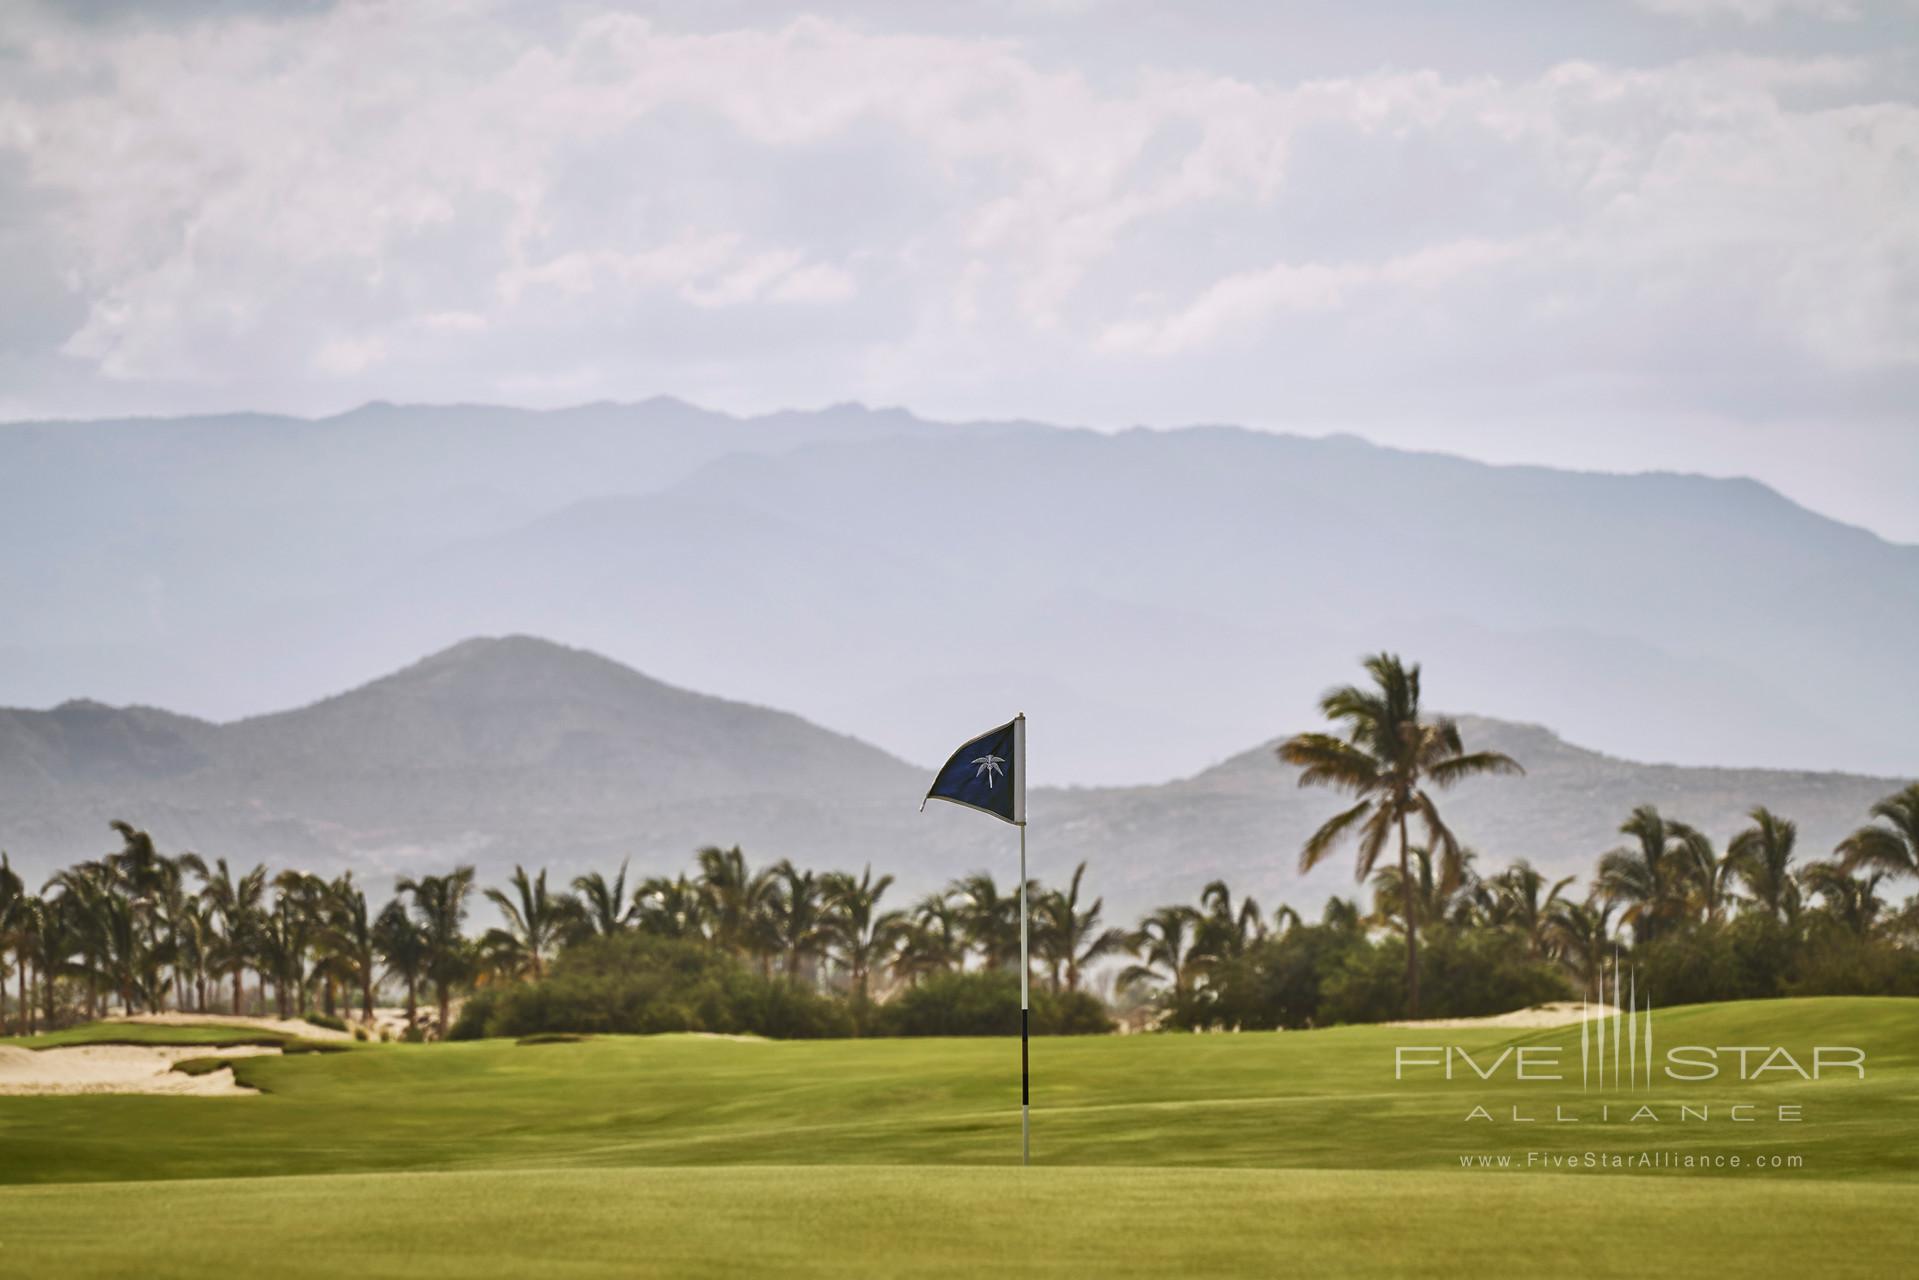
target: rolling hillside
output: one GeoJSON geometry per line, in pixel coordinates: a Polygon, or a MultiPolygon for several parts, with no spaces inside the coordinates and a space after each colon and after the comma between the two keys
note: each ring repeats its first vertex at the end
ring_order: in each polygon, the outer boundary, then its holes
{"type": "MultiPolygon", "coordinates": [[[[0,711],[0,842],[31,875],[110,848],[109,819],[126,818],[150,828],[167,848],[326,870],[354,867],[371,879],[471,860],[496,878],[517,861],[548,865],[566,876],[631,858],[638,873],[676,872],[702,843],[742,844],[756,864],[785,857],[820,866],[876,865],[914,893],[981,866],[1011,878],[1011,833],[997,824],[942,805],[916,812],[933,762],[918,766],[784,712],[693,693],[664,684],[594,654],[526,637],[466,641],[377,681],[301,709],[219,724],[149,709],[74,702],[49,711],[0,711]]],[[[1352,886],[1343,865],[1298,880],[1292,867],[1300,841],[1337,801],[1323,792],[1300,792],[1265,745],[1188,778],[1146,787],[1034,789],[1030,840],[1035,874],[1056,881],[1084,858],[1117,917],[1193,893],[1217,875],[1266,902],[1310,907],[1352,886]]],[[[1725,839],[1753,804],[1765,803],[1801,822],[1804,856],[1819,856],[1897,782],[1844,774],[1643,765],[1577,748],[1539,727],[1469,716],[1461,721],[1469,746],[1504,749],[1528,766],[1526,778],[1481,780],[1456,792],[1447,811],[1457,832],[1493,866],[1523,855],[1554,874],[1585,874],[1631,806],[1648,801],[1725,839]]],[[[949,725],[954,743],[983,724],[949,725]]]]}
{"type": "Polygon", "coordinates": [[[0,425],[0,704],[48,707],[75,697],[157,705],[218,720],[307,702],[476,634],[557,635],[685,688],[716,689],[855,730],[896,756],[926,760],[993,689],[1028,712],[1044,738],[1039,781],[1117,786],[1191,774],[1310,715],[1314,697],[1366,652],[1393,648],[1425,663],[1433,703],[1551,725],[1572,740],[1633,759],[1902,773],[1919,768],[1906,727],[1919,713],[1907,650],[1919,627],[1919,552],[1807,511],[1753,481],[1496,466],[1364,443],[1217,427],[1101,433],[1025,423],[938,423],[856,405],[743,419],[659,400],[540,413],[492,407],[373,405],[322,421],[258,417],[0,425]]]}

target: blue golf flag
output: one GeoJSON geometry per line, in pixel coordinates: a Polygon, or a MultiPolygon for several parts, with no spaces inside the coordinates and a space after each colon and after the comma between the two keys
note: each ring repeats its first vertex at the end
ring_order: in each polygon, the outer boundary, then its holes
{"type": "Polygon", "coordinates": [[[939,799],[979,810],[1016,825],[1025,825],[1025,719],[1024,714],[971,740],[956,750],[939,772],[920,809],[924,810],[926,800],[939,799]]]}

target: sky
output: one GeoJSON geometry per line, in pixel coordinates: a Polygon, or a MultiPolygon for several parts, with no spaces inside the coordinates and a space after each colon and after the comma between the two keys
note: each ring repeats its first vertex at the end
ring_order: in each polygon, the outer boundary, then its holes
{"type": "Polygon", "coordinates": [[[1021,417],[1102,427],[1230,422],[1554,466],[1753,475],[1822,512],[1916,544],[1919,540],[1919,0],[1618,0],[1614,3],[1135,3],[1128,0],[992,0],[982,4],[536,3],[7,2],[0,16],[0,419],[265,410],[324,416],[372,399],[557,405],[668,394],[740,413],[859,400],[946,418],[1021,417]]]}

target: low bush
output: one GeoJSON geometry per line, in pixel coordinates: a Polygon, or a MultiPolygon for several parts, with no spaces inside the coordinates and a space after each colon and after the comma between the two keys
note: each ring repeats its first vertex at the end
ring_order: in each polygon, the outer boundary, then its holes
{"type": "MultiPolygon", "coordinates": [[[[1010,1036],[1019,1034],[1018,979],[1016,973],[979,971],[933,975],[874,1009],[872,1029],[875,1034],[898,1036],[1010,1036]]],[[[1061,992],[1035,987],[1031,988],[1031,1033],[1041,1035],[1103,1034],[1113,1030],[1113,1022],[1100,1000],[1084,992],[1061,992]]]]}
{"type": "Polygon", "coordinates": [[[780,1038],[812,1038],[851,1035],[856,1028],[844,1004],[782,979],[766,978],[751,972],[736,959],[705,944],[628,934],[589,939],[563,952],[544,981],[515,986],[484,988],[467,1001],[448,1038],[524,1037],[550,1033],[646,1033],[679,1032],[748,1033],[780,1038]]]}

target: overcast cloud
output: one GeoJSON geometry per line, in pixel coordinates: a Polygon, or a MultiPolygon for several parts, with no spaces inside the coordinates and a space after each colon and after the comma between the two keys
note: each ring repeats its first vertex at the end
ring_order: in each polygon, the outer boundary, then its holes
{"type": "Polygon", "coordinates": [[[1919,61],[1919,15],[1910,4],[1849,0],[1647,0],[1609,5],[1360,6],[1142,5],[1081,0],[969,6],[527,5],[411,0],[323,5],[182,4],[159,20],[131,5],[8,6],[0,32],[0,418],[262,409],[328,414],[372,398],[547,405],[668,393],[735,411],[859,399],[941,416],[1024,416],[1097,425],[1234,421],[1565,465],[1752,473],[1825,512],[1919,543],[1919,61]]]}

